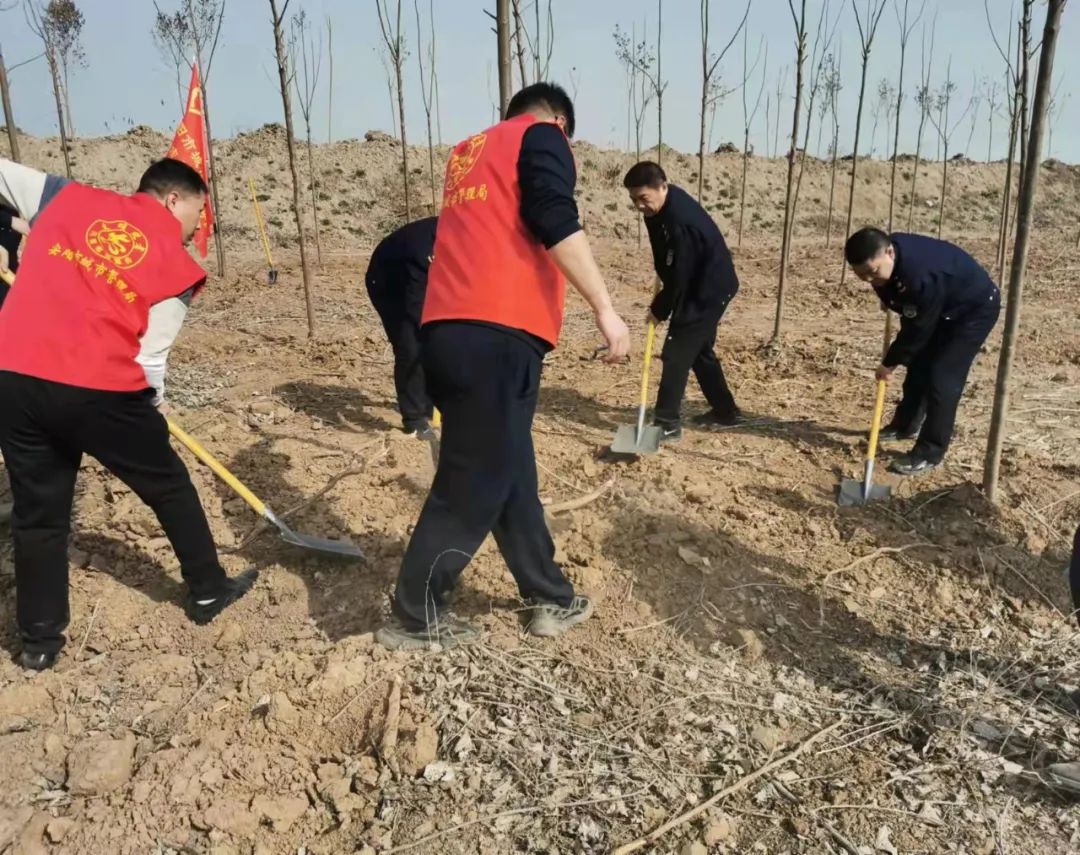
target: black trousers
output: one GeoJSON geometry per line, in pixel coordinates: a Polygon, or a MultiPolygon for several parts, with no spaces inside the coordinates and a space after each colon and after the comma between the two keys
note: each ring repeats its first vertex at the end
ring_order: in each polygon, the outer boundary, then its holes
{"type": "Polygon", "coordinates": [[[402,292],[377,268],[369,268],[366,279],[367,291],[392,346],[395,361],[394,376],[397,400],[404,427],[407,431],[413,430],[430,420],[433,414],[433,405],[427,390],[421,355],[419,320],[409,316],[402,292]]]}
{"type": "Polygon", "coordinates": [[[59,384],[9,372],[0,372],[0,443],[11,484],[14,503],[12,519],[16,581],[16,619],[26,649],[33,652],[57,652],[64,644],[63,632],[69,622],[67,545],[76,478],[83,454],[90,454],[133,490],[155,512],[178,557],[184,580],[195,598],[213,598],[220,591],[225,578],[197,492],[182,461],[171,448],[166,422],[153,406],[151,390],[134,393],[104,392],[59,384]]]}
{"type": "Polygon", "coordinates": [[[444,420],[438,469],[404,557],[397,584],[393,612],[411,627],[432,625],[460,575],[488,534],[492,533],[524,600],[570,605],[574,589],[554,560],[554,548],[540,502],[531,427],[537,403],[543,356],[522,339],[492,327],[464,322],[444,322],[424,327],[423,361],[431,392],[444,420]]]}
{"type": "Polygon", "coordinates": [[[941,320],[927,346],[917,354],[908,367],[903,387],[903,396],[890,424],[903,431],[912,430],[922,423],[912,455],[937,463],[943,459],[952,439],[959,402],[973,362],[997,321],[1000,310],[1000,300],[996,299],[978,311],[956,320],[941,320]]]}
{"type": "Polygon", "coordinates": [[[736,403],[727,383],[722,366],[714,351],[718,326],[722,317],[722,312],[717,317],[689,324],[669,327],[662,353],[663,366],[654,415],[655,423],[671,426],[679,424],[681,419],[681,408],[690,371],[693,370],[703,394],[714,412],[725,417],[735,413],[736,403]]]}

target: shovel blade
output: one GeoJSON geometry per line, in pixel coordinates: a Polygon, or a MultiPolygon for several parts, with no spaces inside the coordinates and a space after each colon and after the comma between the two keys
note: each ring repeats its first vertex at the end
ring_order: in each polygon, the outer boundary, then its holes
{"type": "Polygon", "coordinates": [[[654,454],[658,452],[662,435],[662,429],[658,426],[653,425],[644,427],[639,436],[636,426],[630,425],[619,426],[610,448],[614,454],[633,455],[654,454]]]}
{"type": "Polygon", "coordinates": [[[845,507],[863,505],[868,501],[885,500],[891,495],[891,488],[887,485],[871,485],[869,496],[865,492],[865,486],[863,480],[845,479],[841,482],[838,498],[838,504],[845,507]]]}
{"type": "Polygon", "coordinates": [[[343,557],[362,559],[365,555],[356,545],[348,541],[335,540],[308,535],[295,532],[279,521],[277,523],[282,539],[286,542],[299,547],[343,557]]]}
{"type": "Polygon", "coordinates": [[[278,277],[278,272],[276,268],[270,268],[268,271],[268,284],[273,285],[277,283],[278,277]]]}

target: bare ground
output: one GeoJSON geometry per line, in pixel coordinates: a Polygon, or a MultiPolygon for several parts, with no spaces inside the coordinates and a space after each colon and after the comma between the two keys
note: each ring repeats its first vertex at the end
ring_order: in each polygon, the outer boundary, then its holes
{"type": "MultiPolygon", "coordinates": [[[[1080,850],[1080,822],[1072,799],[1044,781],[1047,764],[1080,756],[1078,648],[1062,571],[1080,508],[1080,356],[1076,294],[1059,233],[1040,231],[1032,264],[1000,506],[989,506],[978,490],[999,339],[980,358],[962,405],[959,436],[945,466],[921,480],[891,483],[893,500],[861,508],[837,508],[836,485],[860,471],[883,317],[856,287],[838,287],[838,259],[808,227],[797,248],[784,345],[776,354],[760,349],[771,333],[777,250],[766,234],[751,231],[736,261],[745,285],[724,323],[719,350],[750,425],[722,432],[692,432],[656,457],[621,463],[604,454],[616,426],[631,420],[638,366],[608,367],[589,359],[597,340],[581,301],[571,298],[564,342],[549,361],[535,430],[542,496],[554,506],[605,489],[585,507],[552,516],[559,557],[578,586],[598,600],[597,617],[563,639],[541,642],[522,633],[515,590],[492,544],[485,545],[466,574],[457,609],[485,628],[485,644],[465,652],[390,655],[371,643],[432,472],[427,446],[396,433],[389,349],[360,284],[379,212],[363,208],[335,214],[316,288],[317,339],[307,340],[296,254],[279,246],[281,280],[271,289],[237,201],[229,272],[198,302],[174,355],[170,394],[177,418],[299,531],[353,538],[368,556],[362,564],[337,563],[283,544],[206,469],[188,458],[230,572],[257,565],[263,573],[254,592],[209,628],[186,622],[176,561],[147,509],[93,463],[82,472],[72,543],[72,620],[65,658],[54,672],[31,677],[0,661],[0,851],[94,853],[603,852],[648,833],[836,724],[808,749],[648,846],[652,852],[1050,853],[1080,850]],[[366,230],[348,250],[343,226],[366,230]]],[[[614,191],[602,196],[590,171],[583,193],[596,192],[589,227],[619,307],[640,331],[650,273],[614,191]]],[[[0,534],[1,645],[15,653],[11,544],[0,534]]],[[[1047,194],[1073,198],[1076,178],[1069,172],[1047,194]]],[[[985,259],[994,252],[983,228],[970,247],[985,259]]],[[[993,181],[971,166],[973,198],[993,181]]],[[[704,407],[695,389],[687,409],[704,407]]]]}

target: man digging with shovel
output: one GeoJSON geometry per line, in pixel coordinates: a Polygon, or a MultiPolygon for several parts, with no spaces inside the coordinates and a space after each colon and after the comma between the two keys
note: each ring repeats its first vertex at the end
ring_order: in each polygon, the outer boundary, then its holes
{"type": "Polygon", "coordinates": [[[430,217],[409,223],[386,236],[377,246],[371,258],[365,278],[367,293],[380,318],[394,353],[394,378],[398,405],[405,433],[428,439],[431,433],[432,403],[426,387],[420,349],[420,325],[429,270],[434,250],[437,217],[430,217]]]}
{"type": "Polygon", "coordinates": [[[158,410],[164,377],[164,359],[187,311],[180,298],[200,289],[206,274],[183,248],[196,231],[208,188],[195,170],[176,160],[164,159],[149,166],[133,196],[82,186],[0,158],[0,196],[34,225],[21,258],[18,282],[11,290],[0,316],[0,443],[12,488],[17,623],[23,646],[19,661],[24,668],[42,670],[55,665],[69,620],[67,544],[76,479],[83,454],[89,454],[123,481],[155,512],[177,555],[188,590],[187,614],[195,623],[205,624],[251,589],[258,575],[254,569],[230,579],[220,565],[203,508],[185,467],[171,447],[166,422],[158,410]]]}
{"type": "Polygon", "coordinates": [[[890,235],[877,228],[866,227],[853,234],[845,245],[845,257],[857,277],[870,284],[884,307],[900,314],[900,330],[876,371],[877,380],[888,382],[899,365],[907,368],[902,397],[891,422],[880,432],[881,440],[917,439],[911,452],[895,459],[889,469],[904,476],[921,474],[939,466],[951,442],[959,401],[975,358],[997,321],[1001,302],[999,290],[987,272],[965,251],[951,243],[918,235],[897,233],[890,235]]]}
{"type": "Polygon", "coordinates": [[[734,426],[742,418],[714,350],[718,326],[739,285],[732,258],[719,228],[706,211],[682,189],[668,183],[664,171],[657,163],[642,161],[631,168],[623,180],[635,208],[643,214],[653,254],[656,272],[663,286],[650,304],[648,322],[670,321],[661,357],[663,365],[653,422],[662,429],[662,441],[675,441],[681,437],[681,406],[691,368],[711,409],[693,420],[703,427],[734,426]]]}
{"type": "Polygon", "coordinates": [[[447,647],[476,639],[478,630],[449,614],[447,599],[463,571],[490,532],[528,605],[528,632],[538,636],[557,636],[591,616],[592,602],[577,593],[554,559],[554,547],[539,500],[536,464],[531,433],[544,355],[556,346],[562,322],[566,279],[583,295],[608,346],[606,361],[619,362],[629,353],[629,331],[615,310],[580,223],[574,197],[576,170],[569,142],[575,126],[573,102],[561,87],[541,82],[519,91],[509,103],[506,120],[456,146],[449,161],[423,315],[423,366],[431,396],[443,416],[442,447],[433,483],[402,562],[392,606],[392,621],[376,633],[376,640],[388,649],[421,648],[435,642],[447,647]]]}

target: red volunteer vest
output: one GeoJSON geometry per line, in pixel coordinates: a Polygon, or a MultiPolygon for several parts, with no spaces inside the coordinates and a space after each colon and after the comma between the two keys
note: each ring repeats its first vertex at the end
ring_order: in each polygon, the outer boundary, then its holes
{"type": "Polygon", "coordinates": [[[68,184],[40,214],[25,247],[17,279],[0,312],[0,369],[74,386],[109,391],[137,391],[148,387],[143,369],[136,361],[152,304],[180,295],[207,276],[182,246],[179,222],[163,205],[147,194],[123,195],[74,183],[68,184]]]}
{"type": "Polygon", "coordinates": [[[565,279],[542,244],[533,237],[520,217],[521,192],[518,181],[517,163],[525,132],[538,120],[526,114],[501,123],[457,145],[447,167],[442,208],[437,228],[433,262],[429,272],[422,323],[444,320],[477,320],[523,330],[555,346],[562,326],[565,279]]]}

